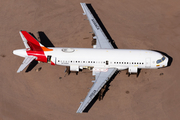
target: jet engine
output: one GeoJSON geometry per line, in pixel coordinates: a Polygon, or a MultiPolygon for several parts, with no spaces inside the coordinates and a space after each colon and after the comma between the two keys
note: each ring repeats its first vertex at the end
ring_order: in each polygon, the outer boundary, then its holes
{"type": "Polygon", "coordinates": [[[70,71],[79,71],[79,66],[77,65],[71,65],[70,67],[70,71]]]}
{"type": "Polygon", "coordinates": [[[136,67],[129,67],[128,72],[128,73],[132,74],[130,73],[137,73],[138,72],[138,68],[136,67]]]}

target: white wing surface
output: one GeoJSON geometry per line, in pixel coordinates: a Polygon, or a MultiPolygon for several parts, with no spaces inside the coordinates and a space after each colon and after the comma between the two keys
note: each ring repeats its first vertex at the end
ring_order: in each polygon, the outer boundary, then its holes
{"type": "Polygon", "coordinates": [[[105,34],[101,27],[97,21],[97,19],[96,19],[91,11],[92,10],[88,8],[90,8],[89,5],[89,4],[84,3],[80,3],[84,12],[83,15],[86,15],[89,21],[93,31],[95,35],[93,38],[96,39],[96,45],[92,47],[97,48],[101,48],[114,49],[114,48],[111,43],[110,41],[105,34]]]}
{"type": "Polygon", "coordinates": [[[92,100],[97,94],[105,84],[112,76],[116,71],[118,69],[112,68],[110,69],[108,69],[107,72],[96,72],[95,75],[96,75],[95,77],[95,81],[93,85],[88,94],[83,102],[81,102],[81,104],[77,111],[77,113],[82,113],[92,100]]]}
{"type": "Polygon", "coordinates": [[[25,58],[23,62],[17,71],[18,74],[20,72],[29,65],[36,57],[34,56],[29,56],[25,57],[25,58]]]}

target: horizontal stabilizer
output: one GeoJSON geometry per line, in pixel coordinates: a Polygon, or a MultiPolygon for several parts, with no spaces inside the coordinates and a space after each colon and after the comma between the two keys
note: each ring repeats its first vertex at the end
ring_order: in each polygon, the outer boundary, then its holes
{"type": "Polygon", "coordinates": [[[35,59],[37,58],[34,56],[28,56],[26,57],[25,58],[23,62],[17,71],[18,74],[20,72],[25,68],[35,59]]]}

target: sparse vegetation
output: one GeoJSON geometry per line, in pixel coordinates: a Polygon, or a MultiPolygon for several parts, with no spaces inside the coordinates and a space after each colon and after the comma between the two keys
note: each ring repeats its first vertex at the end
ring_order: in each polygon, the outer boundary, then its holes
{"type": "Polygon", "coordinates": [[[131,93],[127,90],[126,93],[127,94],[131,93]]]}
{"type": "Polygon", "coordinates": [[[0,56],[2,57],[6,57],[6,55],[2,54],[0,56]]]}

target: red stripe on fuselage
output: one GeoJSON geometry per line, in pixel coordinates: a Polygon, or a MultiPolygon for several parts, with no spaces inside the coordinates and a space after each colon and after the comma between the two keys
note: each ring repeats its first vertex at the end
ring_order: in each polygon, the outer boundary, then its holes
{"type": "Polygon", "coordinates": [[[31,51],[26,51],[28,55],[29,57],[29,55],[36,56],[38,58],[35,60],[43,62],[47,62],[47,57],[45,56],[44,51],[33,51],[29,50],[31,51]]]}
{"type": "Polygon", "coordinates": [[[51,61],[51,65],[55,65],[55,63],[51,61]]]}

